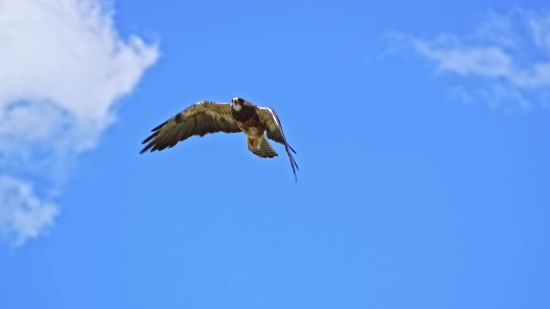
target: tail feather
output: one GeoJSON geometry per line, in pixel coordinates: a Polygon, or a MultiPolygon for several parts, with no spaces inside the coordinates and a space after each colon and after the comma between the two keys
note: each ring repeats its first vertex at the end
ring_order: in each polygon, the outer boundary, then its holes
{"type": "Polygon", "coordinates": [[[255,139],[253,140],[249,138],[248,141],[248,149],[253,153],[258,156],[262,158],[272,158],[276,156],[278,156],[277,152],[274,150],[268,141],[265,137],[265,136],[260,137],[262,138],[255,139]]]}

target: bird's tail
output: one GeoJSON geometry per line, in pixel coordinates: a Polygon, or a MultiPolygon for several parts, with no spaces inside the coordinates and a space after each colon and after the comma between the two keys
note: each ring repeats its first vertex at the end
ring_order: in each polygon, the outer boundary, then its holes
{"type": "Polygon", "coordinates": [[[266,138],[262,135],[261,137],[257,138],[248,138],[248,149],[253,153],[258,156],[262,158],[272,158],[276,156],[278,156],[277,152],[274,150],[266,138]]]}

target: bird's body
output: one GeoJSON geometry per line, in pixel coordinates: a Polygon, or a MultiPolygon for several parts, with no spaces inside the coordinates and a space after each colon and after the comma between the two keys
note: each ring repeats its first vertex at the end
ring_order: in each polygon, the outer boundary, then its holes
{"type": "Polygon", "coordinates": [[[290,161],[295,176],[296,178],[296,169],[299,169],[290,152],[295,152],[286,141],[278,116],[271,108],[257,106],[241,98],[234,98],[231,103],[223,103],[207,101],[202,101],[192,105],[152,130],[154,133],[144,140],[143,144],[148,143],[141,152],[160,150],[173,147],[179,142],[193,136],[203,136],[207,134],[220,132],[231,133],[243,132],[246,136],[249,150],[260,158],[272,158],[278,155],[266,138],[268,138],[284,145],[290,161]]]}
{"type": "Polygon", "coordinates": [[[269,142],[265,139],[264,134],[266,127],[262,122],[259,116],[258,111],[256,106],[247,101],[243,101],[242,104],[237,104],[233,103],[231,111],[232,116],[240,130],[246,135],[249,149],[250,151],[259,156],[265,158],[272,158],[278,155],[274,149],[270,146],[269,142]]]}

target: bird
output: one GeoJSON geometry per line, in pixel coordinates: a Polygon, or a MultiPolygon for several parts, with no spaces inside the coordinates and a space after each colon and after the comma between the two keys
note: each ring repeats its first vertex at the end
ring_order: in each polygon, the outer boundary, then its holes
{"type": "Polygon", "coordinates": [[[260,107],[240,97],[235,97],[230,102],[200,101],[193,104],[151,130],[152,133],[141,143],[147,145],[139,152],[142,154],[148,151],[152,152],[174,147],[177,143],[194,136],[202,137],[206,135],[220,132],[227,133],[244,133],[247,139],[248,150],[260,158],[273,158],[279,155],[269,143],[268,139],[272,140],[283,145],[288,155],[296,183],[298,178],[296,172],[299,168],[291,153],[297,154],[287,141],[283,131],[281,123],[275,111],[269,107],[260,107]]]}

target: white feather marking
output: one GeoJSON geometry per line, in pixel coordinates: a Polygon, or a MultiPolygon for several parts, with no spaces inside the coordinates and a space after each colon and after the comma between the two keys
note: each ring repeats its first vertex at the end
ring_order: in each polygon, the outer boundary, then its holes
{"type": "Polygon", "coordinates": [[[239,111],[241,110],[241,106],[238,104],[233,104],[232,107],[235,111],[239,111]]]}

